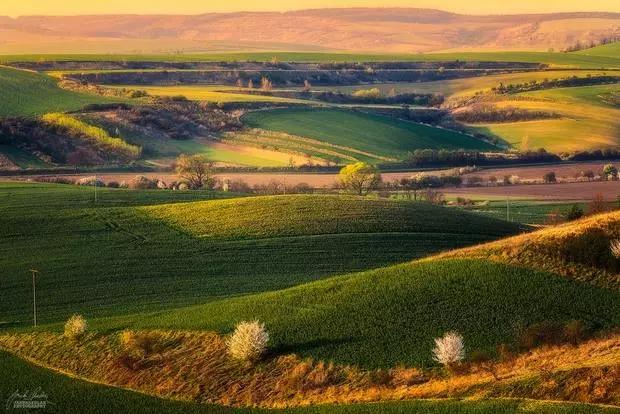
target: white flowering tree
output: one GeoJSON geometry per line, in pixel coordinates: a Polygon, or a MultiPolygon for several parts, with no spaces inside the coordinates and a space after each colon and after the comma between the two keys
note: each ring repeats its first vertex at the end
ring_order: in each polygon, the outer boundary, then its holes
{"type": "Polygon", "coordinates": [[[255,362],[260,359],[266,351],[269,339],[269,335],[263,324],[256,320],[249,322],[245,321],[238,324],[233,333],[226,341],[229,355],[235,359],[247,362],[255,362]]]}
{"type": "Polygon", "coordinates": [[[85,319],[79,314],[75,314],[69,318],[65,324],[64,329],[64,333],[65,337],[75,340],[80,338],[86,334],[87,328],[87,323],[85,319]]]}
{"type": "Polygon", "coordinates": [[[433,350],[433,359],[448,368],[452,368],[456,364],[462,361],[465,357],[465,350],[463,337],[457,332],[446,332],[443,337],[437,338],[435,340],[435,347],[433,350]]]}

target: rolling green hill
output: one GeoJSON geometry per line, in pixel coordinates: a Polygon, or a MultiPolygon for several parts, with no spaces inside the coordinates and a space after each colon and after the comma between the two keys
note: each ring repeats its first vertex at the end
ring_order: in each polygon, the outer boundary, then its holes
{"type": "Polygon", "coordinates": [[[0,320],[24,325],[29,323],[31,310],[29,269],[36,268],[42,273],[38,284],[40,321],[61,321],[74,312],[82,312],[90,317],[121,314],[203,303],[219,298],[284,288],[338,274],[384,266],[445,250],[489,240],[521,231],[517,225],[445,208],[435,207],[420,203],[319,195],[266,197],[144,207],[149,205],[225,196],[216,193],[98,189],[98,204],[93,204],[93,188],[57,185],[0,184],[0,226],[3,236],[0,240],[1,255],[12,259],[3,261],[0,272],[3,282],[0,288],[0,320]]]}
{"type": "Polygon", "coordinates": [[[579,51],[573,53],[585,56],[600,57],[609,57],[617,59],[620,54],[620,41],[618,41],[613,43],[579,51]]]}
{"type": "Polygon", "coordinates": [[[284,290],[225,300],[189,308],[99,322],[96,329],[118,329],[128,326],[143,328],[210,329],[228,333],[238,321],[258,318],[265,323],[271,335],[275,352],[292,353],[367,367],[427,366],[432,364],[431,353],[433,339],[450,330],[457,330],[464,336],[468,349],[493,352],[498,344],[516,342],[519,327],[546,321],[566,322],[575,319],[583,320],[589,327],[610,328],[620,323],[620,293],[559,278],[553,274],[480,260],[458,259],[406,264],[337,277],[284,290]]]}
{"type": "Polygon", "coordinates": [[[464,134],[452,131],[378,115],[333,109],[310,109],[290,108],[267,111],[250,112],[242,118],[249,127],[282,132],[323,141],[340,146],[367,152],[366,161],[375,162],[381,157],[402,158],[410,151],[417,149],[477,149],[486,150],[497,149],[492,145],[464,134]]]}
{"type": "Polygon", "coordinates": [[[93,95],[79,94],[59,88],[54,80],[47,75],[0,66],[0,89],[2,93],[2,99],[0,99],[0,117],[27,116],[39,115],[49,112],[61,112],[79,109],[89,104],[111,102],[111,100],[93,95]]]}
{"type": "Polygon", "coordinates": [[[551,89],[510,95],[503,95],[497,105],[557,113],[561,115],[560,119],[539,120],[523,122],[511,122],[476,125],[483,132],[496,136],[519,148],[526,144],[529,149],[544,148],[552,152],[566,152],[598,149],[618,146],[618,131],[620,127],[620,109],[609,103],[607,97],[620,90],[620,84],[551,89]]]}
{"type": "Polygon", "coordinates": [[[620,324],[620,300],[614,260],[609,251],[610,240],[617,237],[618,213],[611,213],[556,227],[451,252],[419,261],[332,278],[283,290],[217,301],[203,305],[170,311],[96,321],[97,329],[120,329],[126,327],[182,329],[209,329],[228,333],[238,321],[258,318],[265,322],[272,336],[275,352],[293,352],[321,359],[369,367],[388,367],[400,364],[417,366],[430,364],[433,339],[452,329],[463,334],[469,351],[480,350],[491,352],[501,343],[516,344],[520,329],[536,323],[551,322],[563,323],[577,319],[593,330],[609,329],[620,324]]]}

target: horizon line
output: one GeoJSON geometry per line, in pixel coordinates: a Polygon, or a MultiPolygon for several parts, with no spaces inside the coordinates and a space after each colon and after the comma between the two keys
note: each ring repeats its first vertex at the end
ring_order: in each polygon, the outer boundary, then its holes
{"type": "Polygon", "coordinates": [[[482,17],[515,16],[536,16],[570,14],[620,14],[620,11],[598,10],[548,11],[530,12],[498,13],[494,14],[490,13],[464,13],[437,8],[419,7],[377,6],[375,7],[329,7],[311,8],[293,9],[281,11],[273,10],[250,10],[228,11],[208,11],[196,13],[121,13],[108,12],[102,13],[64,14],[35,14],[13,15],[4,15],[0,14],[0,17],[7,17],[13,19],[39,17],[79,17],[102,16],[130,16],[193,17],[218,14],[222,15],[231,14],[283,14],[327,10],[408,10],[433,11],[462,16],[482,17]]]}

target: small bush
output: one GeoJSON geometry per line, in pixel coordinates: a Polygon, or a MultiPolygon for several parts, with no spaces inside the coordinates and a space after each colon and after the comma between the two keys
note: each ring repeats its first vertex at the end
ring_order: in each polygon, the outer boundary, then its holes
{"type": "Polygon", "coordinates": [[[554,344],[561,343],[563,339],[563,329],[559,324],[552,322],[547,321],[539,323],[533,324],[524,329],[519,338],[519,346],[524,349],[529,349],[546,344],[554,344]]]}
{"type": "Polygon", "coordinates": [[[137,332],[129,330],[126,330],[121,333],[119,338],[121,345],[128,355],[135,358],[143,358],[155,351],[157,348],[159,340],[157,335],[153,333],[149,333],[137,332]]]}
{"type": "Polygon", "coordinates": [[[449,369],[451,369],[465,358],[465,351],[463,337],[456,332],[447,332],[443,337],[434,339],[436,345],[433,351],[433,359],[449,369]]]}
{"type": "Polygon", "coordinates": [[[498,374],[493,360],[489,354],[483,351],[473,351],[470,357],[470,361],[477,366],[482,370],[487,372],[491,374],[496,381],[500,379],[498,374]]]}
{"type": "Polygon", "coordinates": [[[110,181],[107,183],[107,187],[112,188],[119,188],[120,186],[119,182],[115,181],[110,181]]]}
{"type": "Polygon", "coordinates": [[[89,186],[104,187],[105,183],[100,179],[94,176],[90,176],[88,177],[84,177],[76,181],[76,184],[82,186],[89,186]]]}
{"type": "Polygon", "coordinates": [[[136,176],[131,180],[129,184],[129,188],[134,189],[153,189],[157,188],[157,182],[148,178],[144,176],[136,176]]]}
{"type": "Polygon", "coordinates": [[[269,335],[265,329],[265,325],[257,321],[250,322],[242,322],[237,325],[234,332],[226,341],[229,355],[235,359],[247,362],[257,362],[267,350],[267,344],[269,340],[269,335]]]}
{"type": "Polygon", "coordinates": [[[70,339],[75,340],[79,339],[84,336],[87,330],[87,323],[85,319],[79,314],[75,314],[69,318],[65,324],[64,329],[64,336],[70,339]]]}
{"type": "Polygon", "coordinates": [[[563,333],[565,341],[569,342],[573,345],[577,345],[577,344],[585,339],[587,335],[587,330],[585,325],[582,321],[578,320],[574,320],[568,322],[564,327],[563,333]]]}
{"type": "Polygon", "coordinates": [[[573,221],[582,218],[584,215],[584,211],[577,205],[572,205],[570,209],[567,211],[566,216],[566,220],[569,221],[573,221]]]}
{"type": "Polygon", "coordinates": [[[40,177],[35,177],[33,181],[45,183],[66,184],[75,184],[74,180],[66,177],[56,176],[44,176],[40,177]]]}
{"type": "Polygon", "coordinates": [[[225,181],[223,185],[223,190],[232,192],[241,193],[250,193],[252,190],[251,186],[246,182],[237,178],[236,180],[225,181]]]}

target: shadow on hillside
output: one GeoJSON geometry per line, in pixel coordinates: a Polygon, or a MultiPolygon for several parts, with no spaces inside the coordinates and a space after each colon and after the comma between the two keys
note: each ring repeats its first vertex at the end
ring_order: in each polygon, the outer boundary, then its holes
{"type": "Polygon", "coordinates": [[[285,344],[277,346],[270,350],[269,356],[272,357],[294,353],[301,354],[320,348],[326,348],[359,342],[363,339],[360,337],[348,337],[346,338],[329,339],[325,338],[312,340],[310,341],[285,344]]]}

